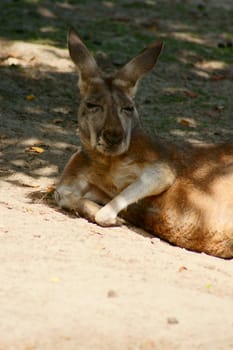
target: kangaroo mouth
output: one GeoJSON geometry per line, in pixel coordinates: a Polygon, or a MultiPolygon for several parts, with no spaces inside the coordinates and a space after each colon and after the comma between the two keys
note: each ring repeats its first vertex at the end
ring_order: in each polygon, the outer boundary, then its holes
{"type": "Polygon", "coordinates": [[[103,133],[96,133],[92,130],[91,129],[89,133],[87,133],[79,127],[79,135],[82,145],[83,143],[84,148],[86,148],[90,151],[96,151],[106,156],[117,156],[123,154],[128,150],[130,142],[130,133],[124,134],[118,139],[110,139],[106,138],[106,134],[104,138],[102,134],[103,133]]]}
{"type": "Polygon", "coordinates": [[[96,149],[98,152],[104,154],[102,155],[116,156],[120,155],[124,153],[128,150],[128,146],[124,139],[119,143],[115,144],[110,142],[106,142],[101,138],[97,141],[96,149]]]}

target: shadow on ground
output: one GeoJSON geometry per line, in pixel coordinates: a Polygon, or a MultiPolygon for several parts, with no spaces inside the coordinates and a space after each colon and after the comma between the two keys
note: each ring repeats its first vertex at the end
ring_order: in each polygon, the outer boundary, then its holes
{"type": "Polygon", "coordinates": [[[226,0],[220,3],[213,0],[201,3],[193,1],[91,1],[61,1],[3,0],[0,5],[1,18],[0,33],[3,50],[0,54],[0,71],[1,75],[0,92],[1,109],[0,114],[0,175],[6,179],[20,183],[19,179],[12,178],[12,174],[24,174],[36,180],[45,177],[53,179],[57,177],[71,153],[75,151],[78,144],[76,115],[77,101],[76,76],[72,67],[66,62],[67,52],[54,47],[66,47],[66,31],[70,24],[76,27],[85,41],[104,65],[111,63],[116,68],[139,51],[149,42],[162,39],[165,43],[165,49],[155,70],[142,81],[137,98],[139,109],[146,128],[152,133],[175,140],[186,140],[194,142],[218,142],[232,140],[232,116],[233,102],[229,92],[233,89],[232,42],[232,19],[233,7],[232,2],[226,0]],[[25,42],[25,50],[19,52],[14,42],[25,42]],[[56,60],[52,67],[48,64],[52,54],[56,60]],[[37,46],[41,43],[54,46],[37,46]],[[46,65],[46,54],[49,58],[46,65]]]}
{"type": "Polygon", "coordinates": [[[75,84],[76,79],[73,74],[46,72],[43,77],[33,78],[34,69],[22,70],[19,68],[2,69],[1,82],[2,101],[1,108],[1,129],[0,142],[2,155],[1,160],[1,175],[11,174],[13,172],[21,172],[31,176],[36,179],[42,176],[53,177],[57,172],[57,167],[63,165],[63,158],[69,157],[70,153],[76,149],[78,144],[76,132],[76,128],[75,97],[71,92],[75,84]],[[67,156],[63,155],[67,152],[67,156]]]}

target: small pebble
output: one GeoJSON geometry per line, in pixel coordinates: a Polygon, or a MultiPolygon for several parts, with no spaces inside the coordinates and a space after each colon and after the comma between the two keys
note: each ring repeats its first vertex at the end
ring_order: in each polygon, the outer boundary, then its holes
{"type": "Polygon", "coordinates": [[[178,318],[172,317],[168,317],[167,319],[167,323],[170,324],[177,324],[180,322],[176,319],[178,318]]]}
{"type": "Polygon", "coordinates": [[[109,290],[107,294],[107,297],[110,298],[114,298],[118,296],[116,292],[113,290],[109,290]]]}

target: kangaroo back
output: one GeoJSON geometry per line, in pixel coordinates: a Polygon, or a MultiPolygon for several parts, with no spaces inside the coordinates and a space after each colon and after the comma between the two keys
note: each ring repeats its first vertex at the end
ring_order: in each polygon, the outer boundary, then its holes
{"type": "Polygon", "coordinates": [[[136,225],[141,227],[176,245],[189,249],[221,257],[229,258],[233,257],[233,144],[226,144],[207,147],[188,148],[187,154],[181,153],[176,167],[177,171],[177,176],[175,181],[171,187],[159,196],[154,196],[143,199],[140,203],[135,204],[128,208],[124,214],[127,219],[136,225]]]}

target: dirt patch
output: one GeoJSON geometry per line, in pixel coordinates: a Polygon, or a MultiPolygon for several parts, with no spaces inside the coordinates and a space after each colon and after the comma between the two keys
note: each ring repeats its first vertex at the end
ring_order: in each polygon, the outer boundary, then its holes
{"type": "Polygon", "coordinates": [[[144,124],[150,131],[177,140],[188,139],[194,142],[218,142],[232,139],[232,115],[233,103],[231,93],[233,87],[232,48],[232,1],[215,2],[177,1],[106,1],[101,2],[3,1],[0,5],[3,21],[0,31],[1,36],[0,69],[1,74],[0,91],[0,235],[1,242],[0,265],[1,286],[0,293],[1,324],[0,329],[0,350],[54,349],[169,350],[176,349],[229,350],[233,348],[233,285],[232,260],[223,260],[174,247],[132,226],[105,229],[57,209],[49,193],[66,161],[78,146],[76,114],[77,103],[76,74],[65,47],[66,24],[73,23],[105,66],[111,61],[116,68],[152,40],[161,39],[165,40],[165,50],[154,72],[142,82],[137,98],[144,124]]]}

